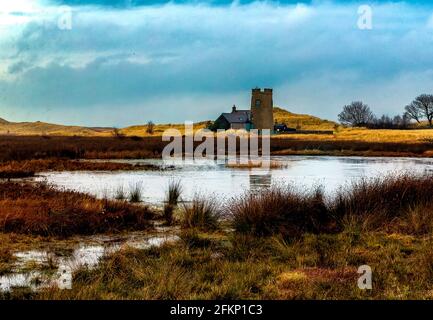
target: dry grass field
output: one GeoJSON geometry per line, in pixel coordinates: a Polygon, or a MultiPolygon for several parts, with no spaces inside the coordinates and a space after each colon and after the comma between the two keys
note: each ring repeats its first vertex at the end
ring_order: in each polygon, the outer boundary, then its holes
{"type": "Polygon", "coordinates": [[[385,142],[408,143],[421,143],[433,140],[433,129],[413,129],[409,130],[389,129],[378,129],[356,128],[347,128],[339,127],[334,130],[334,135],[314,134],[284,134],[276,136],[276,138],[287,139],[306,140],[329,141],[349,141],[372,142],[385,142]]]}
{"type": "MultiPolygon", "coordinates": [[[[277,123],[285,123],[288,127],[306,130],[333,131],[333,134],[284,134],[273,136],[274,139],[303,141],[307,143],[316,141],[326,143],[340,142],[367,143],[393,143],[416,144],[430,143],[433,139],[433,129],[419,129],[415,128],[410,130],[388,129],[348,128],[343,127],[332,121],[322,119],[309,115],[292,113],[279,107],[274,107],[274,118],[277,123]]],[[[6,137],[21,136],[32,136],[53,137],[57,136],[107,138],[114,137],[118,138],[123,137],[139,138],[139,137],[160,139],[164,131],[168,129],[174,129],[179,130],[183,135],[185,132],[183,124],[155,124],[152,135],[148,131],[148,125],[138,125],[121,128],[117,130],[113,128],[91,128],[76,126],[67,126],[37,122],[33,122],[14,123],[1,119],[0,124],[0,136],[6,137]]],[[[194,130],[200,130],[206,128],[210,121],[204,121],[194,124],[194,130]]]]}

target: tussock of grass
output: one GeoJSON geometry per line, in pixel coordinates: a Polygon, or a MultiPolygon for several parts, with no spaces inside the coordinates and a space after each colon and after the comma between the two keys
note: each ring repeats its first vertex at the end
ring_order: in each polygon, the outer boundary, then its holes
{"type": "Polygon", "coordinates": [[[318,188],[315,193],[311,195],[297,193],[289,188],[275,187],[259,193],[249,193],[237,199],[227,206],[227,210],[228,214],[231,218],[236,231],[243,233],[249,233],[259,236],[281,233],[287,236],[298,236],[306,232],[310,232],[317,233],[326,231],[329,226],[329,222],[330,218],[324,201],[322,191],[318,188]]]}
{"type": "Polygon", "coordinates": [[[167,225],[172,225],[174,217],[174,212],[178,205],[179,200],[180,202],[180,197],[182,193],[182,185],[180,180],[175,180],[173,179],[169,181],[167,193],[166,200],[164,204],[163,215],[164,220],[167,225]]]}
{"type": "Polygon", "coordinates": [[[119,186],[118,186],[115,192],[115,199],[118,200],[125,200],[126,198],[126,193],[124,189],[123,185],[119,186]]]}
{"type": "Polygon", "coordinates": [[[129,201],[133,203],[136,203],[141,202],[142,198],[142,183],[138,182],[131,186],[129,193],[129,201]]]}
{"type": "Polygon", "coordinates": [[[182,193],[182,185],[180,180],[170,180],[169,182],[167,196],[166,202],[170,205],[175,206],[177,205],[179,200],[182,193]]]}
{"type": "Polygon", "coordinates": [[[211,198],[206,198],[197,194],[196,194],[191,202],[183,204],[182,213],[182,226],[185,228],[198,228],[204,230],[215,230],[218,226],[218,221],[220,217],[220,210],[217,203],[215,199],[211,198]]]}

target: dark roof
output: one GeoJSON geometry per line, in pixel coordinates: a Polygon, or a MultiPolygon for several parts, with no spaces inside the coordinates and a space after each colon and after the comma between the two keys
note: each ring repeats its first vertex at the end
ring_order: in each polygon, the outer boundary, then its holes
{"type": "Polygon", "coordinates": [[[222,113],[222,116],[230,123],[244,123],[251,122],[251,111],[249,110],[239,110],[229,113],[222,113]]]}

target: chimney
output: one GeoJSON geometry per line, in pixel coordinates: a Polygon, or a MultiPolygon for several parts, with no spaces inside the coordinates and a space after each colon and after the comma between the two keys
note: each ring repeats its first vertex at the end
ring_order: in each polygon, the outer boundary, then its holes
{"type": "Polygon", "coordinates": [[[236,107],[234,104],[232,108],[232,113],[236,112],[236,107]]]}

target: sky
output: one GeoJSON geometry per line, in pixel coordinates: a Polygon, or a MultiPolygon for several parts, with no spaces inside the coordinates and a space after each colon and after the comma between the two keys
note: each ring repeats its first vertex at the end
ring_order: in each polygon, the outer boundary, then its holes
{"type": "Polygon", "coordinates": [[[378,115],[384,114],[393,115],[402,113],[404,106],[421,93],[433,93],[433,3],[426,1],[291,1],[170,0],[156,0],[0,0],[0,117],[12,121],[40,121],[91,126],[125,126],[145,123],[150,120],[160,123],[174,123],[215,119],[222,112],[229,112],[234,103],[240,108],[249,108],[251,88],[269,87],[274,89],[274,104],[297,113],[307,113],[335,121],[342,106],[356,100],[362,100],[378,115]],[[363,13],[358,13],[359,5],[369,5],[372,15],[371,28],[359,28],[359,20],[363,13]]]}

